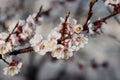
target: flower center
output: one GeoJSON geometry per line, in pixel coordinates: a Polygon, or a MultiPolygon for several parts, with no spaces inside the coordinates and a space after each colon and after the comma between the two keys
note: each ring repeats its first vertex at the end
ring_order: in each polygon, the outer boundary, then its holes
{"type": "Polygon", "coordinates": [[[10,69],[9,67],[8,73],[10,74],[15,72],[15,70],[12,66],[10,69]]]}
{"type": "Polygon", "coordinates": [[[45,46],[44,44],[40,44],[39,49],[42,50],[46,47],[45,46]]]}
{"type": "Polygon", "coordinates": [[[81,31],[81,27],[77,26],[79,27],[76,27],[75,29],[77,32],[81,31]]]}
{"type": "Polygon", "coordinates": [[[0,50],[2,51],[6,50],[6,47],[5,46],[1,46],[0,50]]]}

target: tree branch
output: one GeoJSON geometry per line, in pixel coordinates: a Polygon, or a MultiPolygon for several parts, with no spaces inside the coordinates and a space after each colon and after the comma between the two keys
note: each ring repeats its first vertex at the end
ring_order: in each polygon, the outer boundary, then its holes
{"type": "Polygon", "coordinates": [[[92,9],[94,5],[97,1],[98,0],[91,0],[89,6],[89,10],[87,18],[83,26],[83,30],[86,31],[84,30],[88,30],[88,28],[87,24],[90,19],[91,18],[93,14],[92,9]]]}
{"type": "Polygon", "coordinates": [[[93,22],[94,25],[98,23],[99,22],[106,22],[106,20],[120,13],[120,12],[114,12],[109,15],[99,20],[93,22]]]}
{"type": "MultiPolygon", "coordinates": [[[[25,53],[29,52],[34,51],[32,47],[28,47],[28,48],[21,49],[13,51],[14,52],[9,52],[9,55],[16,55],[25,53]]],[[[0,55],[0,59],[2,59],[2,55],[0,55]]]]}

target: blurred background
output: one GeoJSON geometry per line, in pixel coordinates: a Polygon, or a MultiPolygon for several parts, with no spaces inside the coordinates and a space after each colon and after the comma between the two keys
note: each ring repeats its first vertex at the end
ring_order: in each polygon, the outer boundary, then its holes
{"type": "MultiPolygon", "coordinates": [[[[86,48],[81,49],[77,52],[74,52],[74,57],[69,60],[63,61],[65,60],[57,60],[50,57],[52,56],[47,55],[43,56],[39,56],[36,54],[25,54],[17,55],[22,59],[23,65],[23,66],[20,73],[14,77],[8,76],[3,75],[3,71],[2,69],[6,66],[7,66],[4,62],[0,60],[0,80],[120,80],[120,14],[116,16],[115,16],[107,21],[106,27],[104,29],[102,34],[94,36],[90,36],[89,39],[89,43],[84,47],[86,48]]],[[[15,24],[20,19],[26,19],[29,15],[34,13],[38,11],[41,5],[43,5],[44,17],[42,25],[38,26],[41,33],[45,38],[53,28],[57,26],[60,22],[59,18],[65,16],[66,11],[70,10],[71,14],[70,16],[77,19],[79,24],[84,24],[87,14],[89,6],[89,0],[0,0],[0,32],[7,31],[7,28],[15,24]]],[[[102,0],[99,0],[95,5],[93,9],[94,14],[91,21],[94,21],[108,15],[112,12],[112,9],[105,6],[102,0]]]]}

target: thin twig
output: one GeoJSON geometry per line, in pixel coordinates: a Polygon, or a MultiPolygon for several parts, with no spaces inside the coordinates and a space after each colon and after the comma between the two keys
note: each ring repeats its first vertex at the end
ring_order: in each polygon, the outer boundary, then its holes
{"type": "Polygon", "coordinates": [[[93,14],[92,9],[94,5],[97,1],[98,0],[93,0],[95,1],[90,1],[88,14],[87,18],[83,26],[83,30],[88,30],[88,25],[87,27],[88,22],[92,16],[93,14]]]}
{"type": "Polygon", "coordinates": [[[66,14],[65,21],[64,23],[66,23],[70,14],[70,12],[69,10],[66,14]]]}
{"type": "Polygon", "coordinates": [[[120,13],[120,12],[114,12],[109,15],[99,20],[93,22],[93,24],[95,24],[99,22],[106,22],[106,20],[120,13]]]}
{"type": "MultiPolygon", "coordinates": [[[[118,24],[120,24],[120,20],[116,17],[118,16],[114,16],[114,18],[118,24]]],[[[110,14],[112,12],[108,6],[107,9],[110,14]]]]}
{"type": "Polygon", "coordinates": [[[10,65],[11,64],[4,59],[2,57],[1,60],[3,60],[6,64],[10,65]]]}
{"type": "Polygon", "coordinates": [[[17,50],[14,51],[9,53],[9,55],[16,55],[29,52],[33,51],[33,48],[31,47],[26,48],[17,50]]]}
{"type": "Polygon", "coordinates": [[[17,23],[12,31],[8,36],[6,39],[6,41],[7,43],[9,39],[15,30],[18,26],[19,22],[17,22],[17,23]]]}
{"type": "Polygon", "coordinates": [[[43,6],[41,6],[39,10],[39,11],[34,19],[36,20],[34,21],[38,21],[38,19],[41,15],[42,10],[43,6]]]}

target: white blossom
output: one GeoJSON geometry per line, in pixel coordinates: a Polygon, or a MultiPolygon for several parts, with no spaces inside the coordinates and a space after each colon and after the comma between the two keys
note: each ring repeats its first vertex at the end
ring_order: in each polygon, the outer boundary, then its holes
{"type": "Polygon", "coordinates": [[[35,29],[36,25],[35,24],[34,17],[30,15],[29,16],[26,21],[27,21],[27,22],[30,28],[31,27],[33,29],[35,29]]]}
{"type": "Polygon", "coordinates": [[[53,56],[51,57],[56,57],[58,59],[63,59],[64,57],[64,52],[63,54],[64,46],[59,44],[56,46],[55,52],[54,50],[51,55],[53,56]]]}
{"type": "Polygon", "coordinates": [[[52,32],[48,35],[48,40],[54,40],[52,39],[58,40],[61,36],[62,35],[58,32],[53,30],[54,31],[50,31],[52,32]]]}
{"type": "Polygon", "coordinates": [[[19,25],[20,26],[24,26],[25,22],[25,20],[19,20],[18,26],[19,25]]]}
{"type": "Polygon", "coordinates": [[[12,51],[12,48],[10,43],[4,43],[6,44],[1,44],[0,47],[0,54],[4,54],[8,52],[12,51]]]}
{"type": "Polygon", "coordinates": [[[120,0],[106,0],[105,3],[107,5],[112,4],[116,4],[120,3],[120,0]]]}
{"type": "Polygon", "coordinates": [[[12,45],[16,46],[20,45],[19,41],[18,40],[18,36],[17,38],[16,34],[12,34],[10,38],[10,40],[12,44],[12,45]]]}
{"type": "Polygon", "coordinates": [[[0,34],[0,41],[1,39],[4,40],[8,37],[8,33],[3,32],[1,33],[0,34]]]}
{"type": "Polygon", "coordinates": [[[52,41],[48,41],[48,50],[50,51],[54,51],[57,45],[57,41],[55,40],[50,40],[52,41]]]}
{"type": "Polygon", "coordinates": [[[5,39],[4,41],[1,37],[0,39],[0,45],[5,43],[5,39]]]}
{"type": "MultiPolygon", "coordinates": [[[[16,21],[15,23],[9,26],[8,31],[11,33],[15,27],[16,25],[16,21]]],[[[24,26],[25,22],[25,20],[19,20],[18,22],[18,26],[24,26]]],[[[17,28],[16,27],[16,29],[17,29],[17,28]]]]}
{"type": "Polygon", "coordinates": [[[32,47],[38,45],[40,43],[43,38],[41,35],[41,34],[36,33],[30,41],[30,43],[32,47]]]}
{"type": "Polygon", "coordinates": [[[22,68],[22,63],[20,62],[19,61],[18,65],[14,66],[10,66],[3,69],[4,73],[4,75],[8,75],[13,76],[19,73],[20,71],[21,66],[22,68]]]}
{"type": "MultiPolygon", "coordinates": [[[[69,17],[67,21],[67,23],[68,23],[72,26],[76,25],[77,24],[77,20],[70,17],[69,17]]],[[[61,23],[64,23],[65,19],[61,17],[60,18],[61,23]]]]}
{"type": "Polygon", "coordinates": [[[35,52],[36,52],[41,55],[45,55],[47,51],[48,52],[49,51],[48,48],[48,41],[46,40],[42,40],[38,45],[34,47],[35,52]]]}
{"type": "Polygon", "coordinates": [[[27,23],[26,26],[23,27],[23,34],[24,34],[28,37],[32,35],[33,31],[29,26],[27,23]]]}
{"type": "Polygon", "coordinates": [[[64,49],[64,53],[63,51],[64,55],[64,58],[62,59],[68,59],[73,56],[73,50],[71,49],[64,49]]]}
{"type": "Polygon", "coordinates": [[[57,48],[51,53],[52,56],[58,59],[67,59],[73,56],[73,52],[72,49],[68,49],[63,46],[64,45],[59,44],[55,47],[57,48]]]}
{"type": "Polygon", "coordinates": [[[81,48],[83,48],[85,44],[89,43],[88,42],[88,38],[86,37],[82,34],[74,34],[73,36],[73,40],[75,44],[76,45],[74,45],[71,47],[77,51],[81,48]]]}

